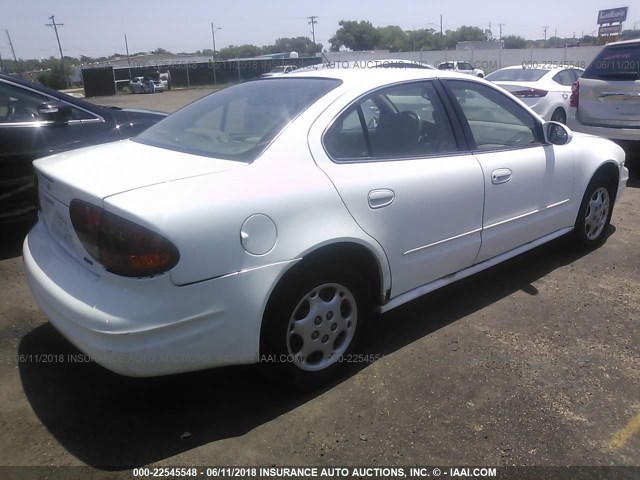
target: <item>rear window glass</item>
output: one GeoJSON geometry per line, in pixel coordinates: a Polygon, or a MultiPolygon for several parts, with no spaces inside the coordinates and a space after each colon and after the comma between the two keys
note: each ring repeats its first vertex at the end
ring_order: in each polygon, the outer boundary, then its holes
{"type": "Polygon", "coordinates": [[[537,81],[550,71],[549,70],[541,69],[535,69],[519,68],[517,69],[504,69],[496,71],[486,76],[486,79],[490,81],[521,81],[532,82],[537,81]]]}
{"type": "Polygon", "coordinates": [[[634,44],[630,45],[626,45],[605,47],[591,63],[587,68],[582,76],[583,78],[587,78],[607,80],[637,80],[640,76],[640,44],[634,44]]]}
{"type": "Polygon", "coordinates": [[[176,112],[136,137],[134,141],[158,147],[192,154],[246,162],[254,161],[284,127],[314,102],[340,84],[341,80],[321,78],[275,78],[253,81],[227,88],[214,93],[176,112]]]}

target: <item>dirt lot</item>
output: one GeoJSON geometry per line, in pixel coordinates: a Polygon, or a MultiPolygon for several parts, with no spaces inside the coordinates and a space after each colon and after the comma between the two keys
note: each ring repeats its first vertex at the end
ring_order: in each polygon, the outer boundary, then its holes
{"type": "MultiPolygon", "coordinates": [[[[385,314],[369,352],[383,357],[372,363],[360,365],[331,387],[312,394],[292,394],[267,383],[253,367],[229,368],[156,379],[130,379],[113,374],[94,364],[72,361],[77,351],[49,325],[32,300],[26,284],[19,248],[26,229],[18,227],[2,232],[0,250],[0,398],[0,465],[88,465],[111,471],[115,477],[132,478],[125,466],[146,465],[415,465],[640,465],[640,254],[640,163],[636,160],[629,188],[615,209],[608,243],[590,254],[577,254],[558,241],[385,314]]],[[[193,89],[153,95],[120,96],[97,102],[169,111],[209,91],[193,89]]]]}

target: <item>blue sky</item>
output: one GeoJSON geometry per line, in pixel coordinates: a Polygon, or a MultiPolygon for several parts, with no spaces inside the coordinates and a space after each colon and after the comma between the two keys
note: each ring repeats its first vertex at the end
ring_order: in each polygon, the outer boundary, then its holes
{"type": "MultiPolygon", "coordinates": [[[[328,47],[330,38],[337,29],[339,20],[370,20],[375,26],[398,25],[406,29],[419,28],[436,28],[442,13],[444,29],[454,29],[462,25],[473,25],[488,28],[490,21],[494,36],[498,36],[498,23],[504,23],[503,35],[516,34],[529,38],[542,38],[544,25],[549,27],[547,35],[552,36],[556,30],[559,36],[587,34],[597,30],[596,20],[598,10],[629,5],[624,2],[605,0],[583,0],[579,2],[563,2],[559,0],[544,0],[513,2],[502,2],[494,0],[458,0],[448,3],[414,0],[328,0],[312,2],[302,0],[236,1],[200,0],[184,1],[148,0],[129,1],[115,0],[66,0],[57,2],[44,0],[0,0],[0,53],[4,59],[12,57],[5,30],[9,30],[18,58],[37,58],[59,55],[53,29],[46,27],[49,15],[54,14],[57,22],[65,24],[59,31],[64,54],[72,56],[102,56],[124,51],[124,33],[128,35],[130,52],[146,51],[160,47],[176,52],[212,48],[211,21],[223,29],[216,32],[216,45],[218,49],[231,44],[251,43],[256,45],[269,44],[279,37],[311,36],[306,16],[317,15],[316,40],[328,47]]],[[[631,7],[625,28],[640,27],[640,7],[631,7]]]]}

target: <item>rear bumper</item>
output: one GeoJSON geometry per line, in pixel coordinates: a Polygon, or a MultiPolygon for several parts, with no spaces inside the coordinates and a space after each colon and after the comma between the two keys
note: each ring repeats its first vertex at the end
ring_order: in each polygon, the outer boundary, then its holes
{"type": "Polygon", "coordinates": [[[621,140],[640,141],[640,128],[626,128],[608,127],[583,125],[577,117],[576,108],[571,108],[569,114],[567,121],[567,124],[570,129],[576,131],[614,140],[621,140]]]}
{"type": "Polygon", "coordinates": [[[40,221],[31,231],[24,242],[23,253],[29,286],[38,305],[51,322],[68,340],[98,363],[114,372],[130,376],[157,376],[226,365],[253,363],[259,358],[259,341],[262,313],[272,286],[285,268],[284,263],[181,287],[175,286],[167,274],[147,279],[126,279],[112,275],[98,276],[81,265],[59,246],[40,221]]]}

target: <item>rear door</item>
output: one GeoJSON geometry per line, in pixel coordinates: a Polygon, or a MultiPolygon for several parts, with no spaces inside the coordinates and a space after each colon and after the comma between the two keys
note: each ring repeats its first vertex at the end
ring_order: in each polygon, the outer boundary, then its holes
{"type": "Polygon", "coordinates": [[[611,45],[604,48],[588,67],[580,79],[579,103],[577,113],[580,122],[586,125],[607,127],[632,128],[640,128],[640,42],[628,44],[611,45]]]}
{"type": "Polygon", "coordinates": [[[466,149],[458,146],[457,138],[437,89],[437,81],[414,81],[380,89],[354,102],[340,114],[339,105],[324,113],[314,125],[310,133],[310,148],[317,163],[332,181],[348,210],[361,228],[380,243],[388,258],[392,275],[392,297],[472,265],[480,247],[484,190],[482,171],[478,162],[466,149]],[[331,125],[323,136],[327,124],[331,125]]]}

